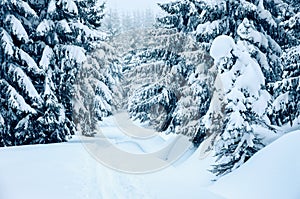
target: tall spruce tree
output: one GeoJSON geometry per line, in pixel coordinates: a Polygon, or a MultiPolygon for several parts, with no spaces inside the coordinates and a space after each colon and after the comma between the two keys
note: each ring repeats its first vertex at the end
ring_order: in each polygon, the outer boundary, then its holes
{"type": "Polygon", "coordinates": [[[94,42],[98,40],[103,36],[95,29],[100,26],[100,21],[103,16],[103,4],[96,0],[86,1],[61,0],[39,1],[25,1],[21,0],[11,1],[0,1],[0,34],[1,46],[0,50],[1,74],[0,78],[1,90],[1,113],[3,120],[0,121],[7,129],[0,134],[1,146],[56,142],[66,141],[69,136],[74,133],[74,126],[72,123],[72,96],[74,92],[74,83],[78,69],[82,66],[86,59],[86,52],[96,47],[94,42]]]}
{"type": "Polygon", "coordinates": [[[78,72],[77,80],[75,85],[76,91],[73,101],[74,110],[73,117],[78,130],[84,135],[88,136],[92,136],[96,133],[98,122],[103,120],[103,118],[112,115],[113,111],[119,108],[117,100],[121,98],[119,91],[119,82],[121,75],[119,59],[113,47],[104,42],[99,42],[97,49],[93,51],[87,56],[88,60],[78,72]]]}
{"type": "Polygon", "coordinates": [[[207,1],[183,0],[160,5],[162,9],[168,13],[168,15],[159,19],[159,22],[163,25],[176,28],[180,31],[191,32],[202,45],[208,50],[213,40],[219,35],[227,35],[232,36],[235,40],[240,39],[248,43],[247,49],[260,65],[268,82],[273,82],[280,79],[282,71],[282,67],[280,59],[282,52],[281,46],[283,46],[296,41],[294,37],[286,32],[283,27],[278,24],[286,19],[281,17],[284,14],[288,15],[288,5],[281,1],[273,2],[275,1],[235,1],[231,0],[217,1],[207,1]],[[247,26],[243,27],[251,34],[239,35],[238,28],[242,22],[247,26]],[[255,35],[250,33],[252,28],[259,33],[255,35]],[[245,18],[250,24],[245,24],[245,18]],[[284,13],[284,8],[286,9],[284,13]]]}
{"type": "MultiPolygon", "coordinates": [[[[26,143],[37,137],[37,132],[32,132],[27,136],[26,135],[20,137],[30,137],[29,139],[23,140],[19,140],[20,136],[16,136],[16,128],[23,123],[31,123],[32,118],[39,114],[37,110],[41,108],[43,102],[39,94],[40,90],[36,87],[42,81],[43,75],[43,71],[32,57],[26,52],[26,48],[29,43],[33,43],[30,37],[30,33],[34,30],[33,26],[37,24],[39,19],[37,13],[29,4],[24,1],[0,1],[0,10],[1,14],[0,19],[0,34],[1,46],[0,50],[1,74],[0,78],[1,90],[1,105],[2,125],[6,127],[5,131],[2,132],[0,140],[1,140],[1,146],[9,146],[18,144],[24,142],[26,143]]],[[[37,42],[36,52],[40,50],[40,47],[37,42]]]]}
{"type": "Polygon", "coordinates": [[[243,46],[235,44],[234,40],[228,36],[218,36],[213,42],[210,52],[215,61],[215,66],[219,72],[217,76],[219,83],[215,85],[216,89],[213,97],[220,101],[216,103],[211,103],[209,110],[204,118],[204,122],[207,126],[207,128],[213,130],[214,123],[220,124],[220,130],[211,133],[216,137],[214,142],[217,159],[212,171],[218,176],[224,175],[237,168],[247,160],[255,153],[263,147],[263,145],[259,137],[257,136],[253,125],[258,124],[266,118],[265,113],[271,96],[264,88],[265,82],[265,78],[258,64],[250,55],[247,51],[243,51],[243,46]],[[221,112],[221,117],[219,121],[215,121],[214,115],[221,112]],[[251,81],[253,78],[257,78],[255,82],[251,81]]]}
{"type": "Polygon", "coordinates": [[[138,119],[151,125],[158,130],[167,133],[176,133],[194,137],[197,131],[200,131],[198,123],[200,119],[207,111],[209,104],[209,91],[212,86],[209,82],[210,75],[208,75],[208,69],[212,64],[212,59],[204,52],[198,49],[194,41],[183,33],[178,33],[176,29],[154,28],[147,31],[143,38],[145,44],[140,49],[132,50],[125,55],[123,66],[125,99],[129,101],[124,103],[130,114],[133,118],[138,119]],[[204,60],[208,61],[203,64],[204,60]]]}
{"type": "Polygon", "coordinates": [[[291,5],[288,11],[289,15],[284,19],[286,20],[280,23],[280,24],[285,30],[296,38],[298,42],[292,42],[285,46],[284,52],[281,58],[283,65],[283,69],[282,80],[272,83],[268,85],[273,95],[274,99],[272,105],[269,109],[268,115],[273,125],[282,126],[287,125],[292,128],[296,128],[300,125],[299,110],[300,105],[299,102],[300,97],[299,92],[300,89],[299,84],[300,67],[299,63],[300,57],[300,48],[299,44],[300,38],[299,32],[300,28],[300,14],[299,5],[292,2],[288,1],[291,5]]]}
{"type": "MultiPolygon", "coordinates": [[[[275,92],[277,83],[285,80],[287,73],[286,65],[288,61],[285,57],[294,57],[289,60],[296,60],[295,50],[289,48],[299,44],[297,37],[297,15],[292,14],[298,9],[287,1],[260,0],[256,1],[249,1],[245,0],[241,1],[225,0],[221,1],[181,0],[159,5],[168,14],[158,20],[161,26],[171,28],[175,28],[180,32],[185,32],[194,36],[205,51],[210,51],[212,42],[220,35],[227,35],[233,38],[237,51],[234,53],[229,51],[222,61],[215,59],[215,66],[218,71],[217,77],[232,71],[235,65],[238,69],[234,69],[236,73],[232,76],[228,75],[226,83],[233,87],[227,90],[222,95],[215,90],[214,95],[220,95],[224,98],[223,101],[213,99],[217,97],[210,96],[212,99],[210,106],[218,106],[218,110],[209,110],[201,123],[206,124],[206,135],[214,127],[211,126],[217,115],[221,115],[222,128],[218,133],[218,146],[215,150],[219,161],[227,158],[227,164],[221,161],[216,164],[213,170],[217,175],[222,175],[229,172],[243,163],[263,146],[253,128],[254,123],[271,129],[269,119],[266,115],[267,104],[271,104],[274,98],[281,94],[275,92]],[[264,80],[259,83],[261,88],[257,87],[255,94],[251,94],[248,87],[242,88],[236,80],[245,78],[242,71],[254,67],[259,76],[264,80]],[[238,92],[241,99],[232,98],[227,96],[233,91],[238,92]],[[247,66],[238,62],[246,56],[251,66],[247,66]],[[239,117],[240,127],[229,128],[239,117]],[[259,112],[252,103],[260,103],[264,104],[259,112]],[[234,150],[237,146],[244,149],[245,153],[234,150]],[[245,136],[251,137],[250,142],[244,140],[245,136]],[[226,140],[234,143],[228,144],[226,140]],[[245,109],[241,109],[244,105],[245,109]]],[[[289,94],[297,92],[297,81],[294,81],[292,90],[289,94]]],[[[289,114],[293,108],[297,107],[294,102],[288,110],[280,110],[289,114]]],[[[271,120],[278,122],[278,118],[274,119],[270,113],[271,120]]],[[[200,136],[195,136],[204,139],[201,135],[204,131],[200,131],[200,136]]],[[[221,52],[224,46],[219,46],[221,52]]],[[[289,66],[295,67],[294,63],[289,66]]],[[[297,98],[293,96],[293,100],[297,98]]]]}

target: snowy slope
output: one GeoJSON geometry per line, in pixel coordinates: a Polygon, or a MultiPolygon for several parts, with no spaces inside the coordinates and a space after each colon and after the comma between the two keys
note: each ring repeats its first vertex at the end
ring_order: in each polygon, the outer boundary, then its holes
{"type": "MultiPolygon", "coordinates": [[[[82,139],[77,136],[68,143],[5,148],[0,148],[0,199],[54,199],[121,199],[134,198],[167,199],[171,198],[208,199],[245,199],[250,198],[261,199],[280,199],[284,198],[295,199],[300,198],[300,159],[296,154],[300,149],[300,130],[284,136],[259,152],[244,165],[232,173],[222,178],[214,184],[211,180],[215,178],[208,170],[214,159],[211,152],[206,158],[201,159],[202,151],[201,147],[194,152],[190,151],[171,166],[164,169],[146,174],[130,174],[116,171],[106,167],[95,160],[81,143],[82,139]]],[[[126,135],[122,136],[114,118],[107,118],[101,127],[103,131],[110,130],[112,142],[128,152],[145,153],[145,151],[157,150],[157,143],[159,148],[164,146],[168,142],[168,138],[153,137],[146,141],[141,140],[137,142],[126,135]],[[124,142],[130,139],[131,144],[124,142]]],[[[92,143],[94,138],[83,139],[83,142],[92,143]]]]}
{"type": "MultiPolygon", "coordinates": [[[[88,143],[94,143],[94,138],[84,138],[76,136],[70,142],[58,144],[29,146],[6,148],[0,148],[0,199],[54,199],[102,199],[153,198],[162,199],[184,197],[193,198],[222,199],[209,191],[204,187],[210,184],[212,176],[206,169],[211,162],[211,158],[199,162],[197,152],[190,157],[192,150],[184,155],[183,159],[179,159],[174,165],[159,171],[146,174],[134,175],[116,171],[106,167],[95,160],[90,154],[86,147],[88,143]],[[189,161],[183,161],[189,157],[189,161]]],[[[158,150],[174,138],[162,138],[155,136],[147,140],[136,140],[125,135],[117,126],[116,119],[111,117],[104,120],[101,127],[104,132],[112,143],[117,145],[120,149],[137,154],[144,153],[148,151],[158,150]]],[[[105,150],[105,145],[101,149],[105,150]]]]}
{"type": "Polygon", "coordinates": [[[4,148],[0,149],[0,198],[7,199],[18,199],[22,198],[27,199],[34,199],[43,198],[47,199],[60,198],[70,199],[81,198],[92,198],[98,196],[97,189],[95,189],[97,185],[93,183],[95,180],[94,176],[95,170],[95,165],[91,165],[92,160],[86,154],[78,140],[75,140],[69,143],[61,144],[31,146],[4,148]]]}
{"type": "Polygon", "coordinates": [[[299,155],[300,147],[300,131],[298,130],[283,136],[266,147],[257,153],[247,162],[237,170],[225,176],[218,181],[210,188],[215,192],[229,199],[284,199],[282,198],[291,199],[300,199],[300,159],[299,155]]]}

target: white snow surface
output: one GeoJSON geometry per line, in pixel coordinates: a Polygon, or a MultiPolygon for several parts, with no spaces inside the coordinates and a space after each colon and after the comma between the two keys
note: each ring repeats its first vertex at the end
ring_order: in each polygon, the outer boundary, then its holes
{"type": "Polygon", "coordinates": [[[54,25],[54,22],[50,20],[44,19],[38,26],[36,30],[39,37],[40,36],[44,36],[45,34],[46,33],[53,29],[54,25]]]}
{"type": "Polygon", "coordinates": [[[14,47],[12,39],[8,33],[3,29],[1,33],[0,32],[0,37],[1,45],[4,50],[5,53],[11,56],[13,56],[14,52],[14,47]]]}
{"type": "Polygon", "coordinates": [[[236,46],[234,41],[232,37],[224,35],[220,35],[222,36],[218,36],[212,43],[210,50],[210,54],[214,60],[219,60],[220,58],[227,57],[231,54],[230,53],[235,47],[236,46]]]}
{"type": "MultiPolygon", "coordinates": [[[[274,199],[281,198],[298,199],[300,195],[299,185],[300,181],[300,159],[296,154],[300,149],[300,130],[286,135],[271,144],[259,152],[244,165],[230,174],[220,179],[215,184],[211,181],[214,177],[208,170],[214,159],[211,152],[204,159],[201,155],[202,145],[193,153],[188,154],[181,160],[165,169],[152,173],[136,175],[123,173],[107,168],[92,158],[82,145],[80,136],[75,136],[70,142],[57,144],[0,148],[0,198],[9,199],[54,199],[119,199],[136,198],[167,199],[171,198],[210,199],[270,198],[274,199]]],[[[116,142],[128,139],[118,128],[113,117],[106,118],[100,128],[116,142]]],[[[130,151],[140,152],[141,148],[154,149],[158,143],[163,144],[165,139],[158,137],[149,141],[143,147],[143,142],[137,142],[130,140],[138,147],[134,147],[124,144],[120,146],[130,151]]],[[[85,138],[83,142],[88,142],[95,138],[85,138]]]]}
{"type": "Polygon", "coordinates": [[[7,15],[5,22],[9,24],[10,28],[11,34],[15,35],[19,41],[25,40],[23,41],[27,42],[29,39],[27,33],[22,24],[15,16],[11,15],[7,15]]]}
{"type": "Polygon", "coordinates": [[[39,63],[39,64],[44,71],[47,71],[51,62],[51,61],[54,57],[55,56],[53,51],[50,47],[46,45],[43,51],[42,57],[39,63]]]}
{"type": "Polygon", "coordinates": [[[297,153],[300,149],[299,140],[300,142],[300,131],[298,130],[287,134],[282,137],[255,154],[252,158],[238,169],[218,180],[210,189],[214,192],[223,196],[229,199],[280,199],[284,198],[293,199],[300,199],[300,158],[297,153]]]}
{"type": "Polygon", "coordinates": [[[63,9],[69,13],[76,15],[78,14],[78,9],[76,3],[72,0],[62,0],[63,9]]]}

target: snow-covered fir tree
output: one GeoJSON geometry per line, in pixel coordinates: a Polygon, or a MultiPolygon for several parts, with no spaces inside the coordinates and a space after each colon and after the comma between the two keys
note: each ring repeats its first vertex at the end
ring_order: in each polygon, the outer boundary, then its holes
{"type": "Polygon", "coordinates": [[[291,127],[296,127],[300,125],[300,111],[299,113],[300,104],[299,99],[300,101],[300,77],[299,79],[300,73],[300,46],[296,46],[290,48],[286,50],[282,57],[284,67],[283,78],[282,80],[276,82],[269,85],[274,97],[274,99],[268,113],[271,123],[278,126],[282,126],[287,124],[291,127]]]}
{"type": "MultiPolygon", "coordinates": [[[[1,56],[0,60],[1,64],[1,74],[0,78],[1,90],[1,107],[2,123],[7,129],[2,133],[0,138],[1,142],[1,146],[9,146],[18,144],[18,143],[31,141],[38,137],[37,133],[36,131],[28,132],[31,134],[26,136],[26,128],[16,136],[16,128],[24,123],[27,125],[36,119],[38,112],[37,110],[42,107],[43,102],[37,87],[43,80],[43,71],[32,57],[26,50],[29,43],[33,43],[30,39],[30,33],[34,31],[34,25],[37,25],[39,19],[35,10],[33,10],[29,4],[23,1],[1,1],[0,6],[1,11],[0,24],[1,56]],[[21,140],[23,136],[26,140],[21,140]]],[[[40,53],[41,51],[39,43],[36,43],[36,53],[40,53]]],[[[27,127],[31,130],[33,127],[27,127]]]]}
{"type": "Polygon", "coordinates": [[[158,130],[167,133],[178,133],[193,137],[199,129],[198,121],[207,111],[209,104],[209,91],[212,86],[209,82],[210,75],[208,75],[208,69],[212,64],[212,59],[204,52],[198,49],[192,39],[181,33],[179,33],[174,29],[169,29],[157,28],[148,31],[143,39],[146,40],[144,47],[138,50],[131,50],[124,58],[124,92],[126,95],[125,99],[128,99],[128,110],[131,116],[144,122],[148,122],[158,130]]]}
{"type": "Polygon", "coordinates": [[[112,115],[113,110],[119,108],[117,99],[120,99],[119,86],[119,80],[121,77],[119,59],[113,47],[104,42],[99,42],[97,49],[92,52],[87,56],[88,60],[78,72],[77,79],[75,86],[76,93],[73,99],[74,111],[74,121],[78,129],[83,135],[92,136],[97,132],[97,124],[105,117],[112,115]]]}
{"type": "Polygon", "coordinates": [[[282,69],[280,58],[282,51],[281,46],[295,41],[292,36],[285,31],[279,24],[280,20],[284,21],[279,17],[288,13],[288,5],[281,1],[276,2],[270,1],[266,2],[262,0],[258,1],[235,1],[231,0],[215,1],[205,1],[183,0],[160,5],[168,14],[168,15],[158,20],[163,24],[165,24],[170,27],[175,27],[180,31],[191,32],[202,45],[208,50],[211,43],[218,35],[230,35],[235,39],[240,38],[248,42],[247,49],[260,65],[268,82],[277,80],[281,77],[282,69]],[[244,23],[244,33],[238,32],[239,25],[244,23]]]}
{"type": "Polygon", "coordinates": [[[283,67],[282,80],[272,83],[268,85],[271,91],[274,98],[272,105],[269,109],[268,115],[270,119],[272,124],[279,126],[288,125],[292,128],[296,128],[300,125],[299,112],[299,106],[300,108],[299,99],[300,99],[299,92],[299,83],[300,67],[299,63],[300,57],[300,48],[299,44],[300,34],[299,36],[300,24],[299,20],[300,18],[299,5],[291,3],[292,5],[289,10],[289,15],[286,20],[280,23],[281,26],[285,28],[285,30],[296,38],[299,41],[290,43],[285,47],[284,52],[281,58],[282,59],[283,67]]]}
{"type": "Polygon", "coordinates": [[[1,115],[3,119],[1,122],[7,129],[0,134],[1,146],[6,146],[26,144],[43,143],[67,141],[68,136],[74,133],[74,126],[72,122],[72,97],[74,90],[74,83],[76,76],[78,70],[86,60],[86,52],[95,48],[95,41],[101,39],[102,35],[95,29],[100,26],[100,22],[103,17],[103,4],[96,0],[86,1],[61,0],[39,1],[25,1],[21,0],[11,1],[0,1],[0,25],[1,55],[0,59],[1,65],[1,115]]]}
{"type": "Polygon", "coordinates": [[[119,34],[120,34],[121,30],[121,21],[117,10],[109,9],[109,11],[107,12],[103,21],[103,25],[102,26],[103,31],[107,33],[110,39],[114,38],[115,37],[119,34]]]}
{"type": "Polygon", "coordinates": [[[218,73],[217,78],[219,82],[215,85],[216,89],[213,97],[220,101],[216,103],[211,103],[209,110],[204,118],[204,122],[215,138],[214,142],[217,159],[212,171],[218,176],[223,175],[237,168],[264,146],[256,134],[253,125],[258,124],[266,117],[265,113],[271,96],[264,88],[265,82],[265,78],[258,63],[252,58],[248,52],[244,50],[243,42],[239,41],[236,45],[234,40],[228,36],[218,36],[213,42],[210,52],[215,61],[215,67],[217,67],[218,73]],[[215,123],[220,123],[221,130],[214,131],[213,127],[215,123]],[[215,120],[214,113],[221,113],[218,121],[215,120]],[[256,81],[252,82],[254,78],[256,81]]]}
{"type": "MultiPolygon", "coordinates": [[[[297,82],[293,78],[287,81],[294,83],[285,84],[289,67],[295,67],[296,54],[295,46],[299,44],[297,31],[299,27],[297,19],[296,7],[291,2],[283,1],[235,1],[231,0],[213,1],[191,0],[181,0],[159,5],[168,15],[158,19],[161,26],[169,28],[175,28],[180,32],[185,32],[194,36],[205,51],[210,51],[212,42],[220,35],[227,35],[233,38],[233,42],[240,53],[228,52],[222,62],[215,59],[215,66],[218,70],[218,77],[212,81],[217,80],[221,74],[231,74],[235,65],[242,69],[234,69],[236,74],[223,78],[230,87],[222,95],[215,90],[209,107],[218,106],[218,110],[210,110],[199,124],[200,126],[204,123],[206,127],[205,133],[210,137],[214,119],[219,117],[224,124],[219,134],[216,152],[219,160],[213,170],[218,176],[229,172],[240,165],[262,147],[260,140],[256,135],[252,125],[257,124],[272,130],[269,119],[266,115],[266,110],[271,109],[269,116],[272,123],[282,123],[282,118],[274,118],[273,113],[286,115],[294,111],[297,106],[297,95],[291,93],[297,93],[297,82]],[[246,78],[242,71],[250,68],[256,75],[252,78],[262,77],[256,90],[249,91],[250,85],[244,85],[246,88],[240,86],[236,80],[246,78]],[[266,107],[274,101],[276,105],[280,99],[275,98],[282,95],[288,88],[288,93],[281,102],[285,100],[285,108],[266,107]],[[256,102],[264,105],[258,110],[254,107],[256,102]],[[241,60],[248,60],[250,67],[245,63],[237,63],[241,60]],[[214,99],[218,95],[223,96],[223,101],[214,99]],[[240,95],[228,97],[227,95],[233,92],[240,95]],[[241,124],[233,128],[228,128],[235,123],[241,124]],[[247,152],[237,152],[242,148],[247,152]],[[278,85],[285,85],[280,90],[278,85]],[[228,147],[231,142],[235,143],[228,147]]],[[[285,122],[295,119],[296,115],[291,114],[290,118],[285,118],[285,122]]],[[[200,140],[204,131],[200,131],[200,140]]],[[[218,49],[222,51],[222,46],[218,49]]]]}
{"type": "Polygon", "coordinates": [[[171,70],[173,66],[184,67],[185,64],[178,54],[163,48],[156,46],[154,47],[149,47],[145,49],[135,50],[132,51],[125,56],[125,61],[124,75],[125,83],[124,92],[128,101],[128,110],[131,116],[135,119],[139,119],[144,122],[147,121],[159,131],[165,131],[168,127],[170,123],[172,114],[176,105],[178,93],[175,89],[175,84],[179,84],[182,79],[181,75],[177,75],[176,81],[171,81],[171,70]]]}

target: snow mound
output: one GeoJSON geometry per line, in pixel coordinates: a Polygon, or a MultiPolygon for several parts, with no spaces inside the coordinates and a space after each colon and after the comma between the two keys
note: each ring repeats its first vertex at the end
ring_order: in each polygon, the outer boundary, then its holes
{"type": "Polygon", "coordinates": [[[285,135],[255,154],[252,158],[238,169],[218,180],[210,189],[214,192],[226,198],[235,199],[243,198],[244,199],[264,199],[268,198],[277,199],[287,198],[292,199],[300,199],[300,188],[299,190],[300,182],[300,158],[298,154],[300,150],[300,129],[291,133],[285,135]]]}
{"type": "Polygon", "coordinates": [[[210,54],[214,60],[218,60],[223,57],[227,57],[230,53],[235,47],[235,43],[233,39],[233,38],[229,37],[231,36],[222,35],[220,36],[219,36],[215,39],[214,40],[210,49],[210,54]]]}

